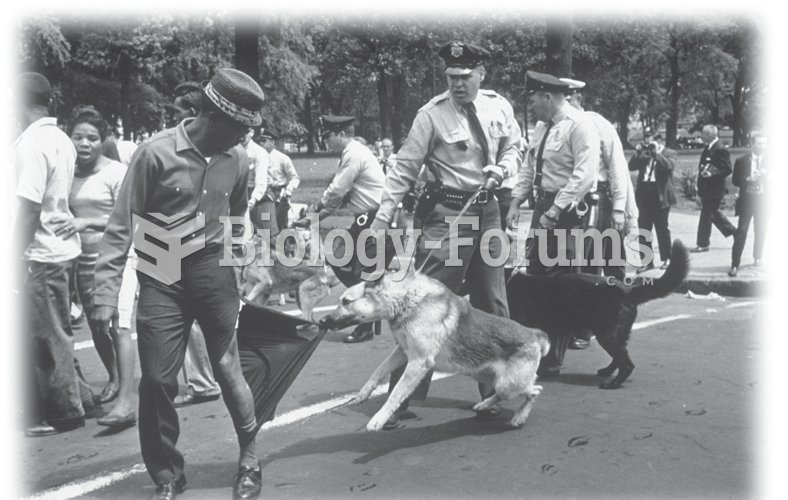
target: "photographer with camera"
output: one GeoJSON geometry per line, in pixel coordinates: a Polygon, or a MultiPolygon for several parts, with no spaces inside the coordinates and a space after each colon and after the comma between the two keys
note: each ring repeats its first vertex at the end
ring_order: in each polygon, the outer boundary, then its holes
{"type": "Polygon", "coordinates": [[[731,236],[736,232],[736,228],[719,209],[724,196],[727,192],[726,179],[732,173],[732,168],[729,151],[718,139],[718,130],[716,126],[708,124],[703,127],[701,136],[706,145],[701,155],[697,183],[699,196],[701,200],[701,210],[697,233],[697,247],[690,251],[694,253],[709,251],[712,224],[717,227],[726,238],[731,236]]]}
{"type": "MultiPolygon", "coordinates": [[[[662,269],[667,269],[671,255],[671,238],[668,221],[671,207],[677,204],[673,186],[673,173],[677,157],[676,151],[666,148],[661,141],[662,137],[651,127],[645,127],[643,134],[643,142],[636,146],[636,154],[629,160],[629,171],[639,170],[635,193],[635,197],[639,213],[638,218],[638,228],[651,231],[653,227],[656,231],[660,257],[662,261],[662,269]]],[[[645,272],[655,267],[653,260],[638,269],[637,273],[645,272]]],[[[652,249],[652,243],[641,236],[638,243],[652,249]]]]}
{"type": "Polygon", "coordinates": [[[396,165],[396,160],[397,155],[393,152],[394,148],[392,140],[388,138],[384,138],[381,142],[380,151],[381,149],[381,154],[378,158],[378,162],[379,162],[383,169],[384,173],[386,173],[392,168],[396,165]]]}

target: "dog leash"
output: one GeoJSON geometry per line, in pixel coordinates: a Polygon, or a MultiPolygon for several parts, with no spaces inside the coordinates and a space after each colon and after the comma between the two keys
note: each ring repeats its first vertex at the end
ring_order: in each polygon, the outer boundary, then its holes
{"type": "MultiPolygon", "coordinates": [[[[468,200],[454,219],[446,232],[437,242],[427,255],[421,266],[417,270],[417,272],[421,272],[423,268],[429,260],[434,251],[442,246],[442,244],[450,234],[453,228],[457,226],[461,217],[465,215],[480,194],[485,188],[486,184],[482,184],[477,190],[468,200]]],[[[419,237],[420,238],[424,237],[422,233],[419,237]]]]}

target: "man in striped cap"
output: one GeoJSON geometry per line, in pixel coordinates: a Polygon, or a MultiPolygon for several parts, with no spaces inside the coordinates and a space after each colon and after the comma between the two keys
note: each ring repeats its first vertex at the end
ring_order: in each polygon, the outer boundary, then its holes
{"type": "Polygon", "coordinates": [[[211,80],[202,83],[203,105],[195,118],[186,119],[175,127],[159,133],[139,147],[130,166],[101,242],[95,277],[95,306],[91,320],[105,327],[117,320],[117,303],[122,274],[132,240],[141,259],[151,260],[145,251],[156,253],[140,243],[145,235],[134,235],[133,215],[169,231],[204,218],[204,225],[184,238],[189,241],[204,237],[204,247],[180,259],[180,280],[168,284],[151,270],[138,270],[140,288],[137,313],[138,343],[141,370],[139,420],[141,451],[148,472],[158,486],[154,499],[173,499],[185,488],[184,457],[176,448],[179,431],[178,417],[173,401],[178,389],[177,375],[181,367],[192,323],[197,320],[202,328],[210,360],[236,431],[240,447],[239,469],[233,490],[233,499],[258,498],[261,488],[261,476],[255,441],[257,429],[252,393],[241,371],[235,328],[239,305],[233,267],[220,265],[224,249],[224,228],[219,218],[227,215],[242,217],[247,209],[248,157],[240,144],[250,128],[261,125],[262,90],[252,78],[241,71],[225,68],[218,71],[211,80]]]}

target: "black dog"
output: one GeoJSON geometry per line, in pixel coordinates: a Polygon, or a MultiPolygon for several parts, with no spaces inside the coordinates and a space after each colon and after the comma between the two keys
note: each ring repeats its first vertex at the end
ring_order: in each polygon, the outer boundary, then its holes
{"type": "Polygon", "coordinates": [[[614,285],[609,285],[606,277],[576,273],[550,277],[521,274],[515,274],[508,282],[506,287],[511,318],[524,326],[542,329],[552,338],[562,335],[569,335],[577,331],[591,329],[599,343],[613,359],[608,367],[598,370],[598,376],[609,377],[618,369],[617,375],[612,379],[601,383],[599,388],[610,389],[619,388],[635,368],[627,350],[630,332],[637,315],[637,305],[666,296],[682,285],[689,271],[689,253],[678,238],[673,243],[671,263],[665,273],[650,284],[644,282],[641,276],[635,278],[631,287],[612,279],[614,285]]]}

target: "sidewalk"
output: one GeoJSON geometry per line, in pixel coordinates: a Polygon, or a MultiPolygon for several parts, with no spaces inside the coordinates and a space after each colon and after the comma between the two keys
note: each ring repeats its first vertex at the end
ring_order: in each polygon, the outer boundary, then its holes
{"type": "MultiPolygon", "coordinates": [[[[766,264],[758,268],[753,267],[753,231],[751,227],[742,257],[742,264],[736,277],[732,278],[726,275],[731,265],[731,253],[733,238],[726,238],[713,226],[709,252],[699,253],[691,253],[690,273],[684,284],[676,291],[682,293],[691,292],[704,295],[714,292],[722,296],[751,297],[764,295],[770,269],[769,246],[767,241],[763,259],[766,264]]],[[[689,250],[696,246],[697,225],[700,211],[692,213],[671,212],[669,222],[672,240],[680,239],[689,250]]],[[[652,243],[654,249],[656,269],[643,273],[643,276],[658,276],[665,272],[659,269],[662,261],[658,255],[657,237],[652,243]]],[[[522,209],[520,224],[530,224],[531,210],[522,209]]],[[[732,211],[723,212],[735,226],[737,220],[732,211]]],[[[627,276],[634,276],[636,267],[627,265],[627,276]]]]}

